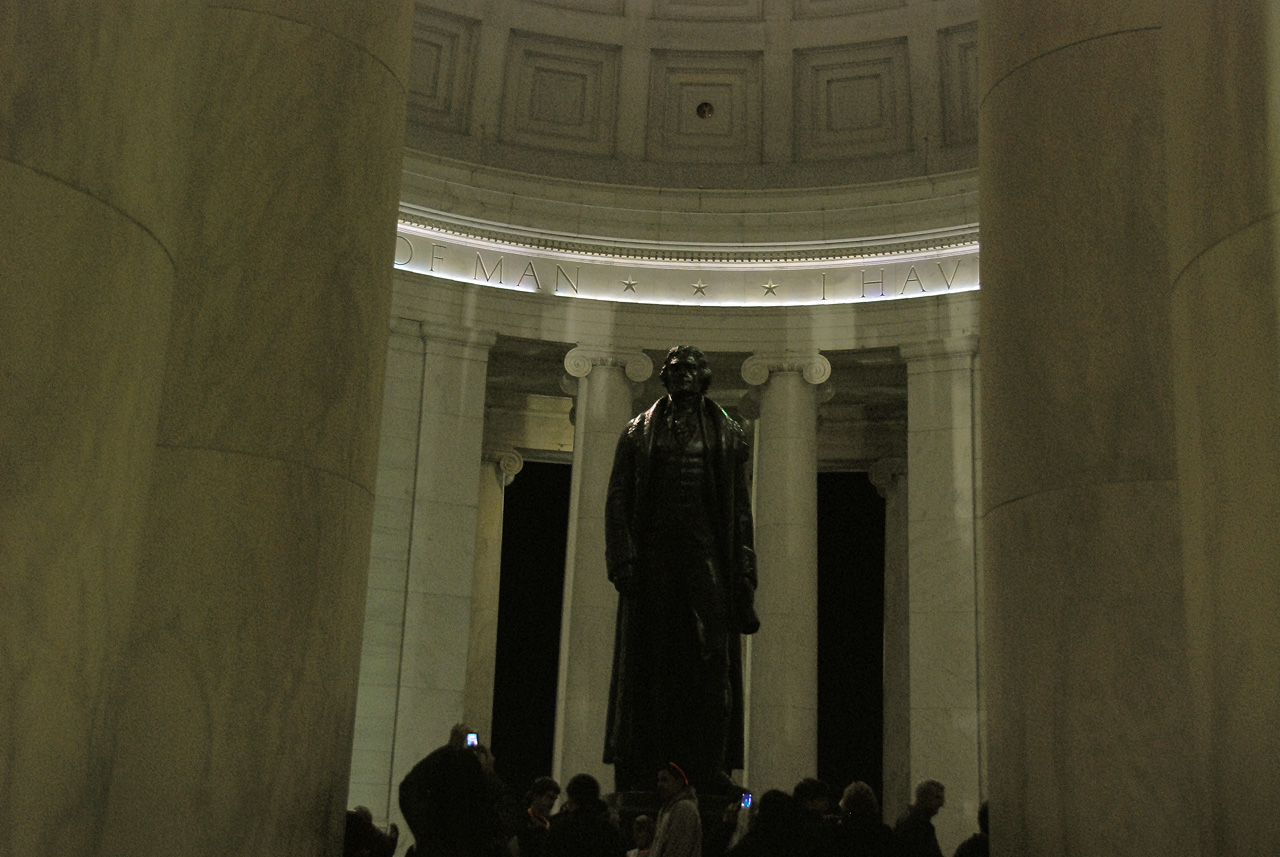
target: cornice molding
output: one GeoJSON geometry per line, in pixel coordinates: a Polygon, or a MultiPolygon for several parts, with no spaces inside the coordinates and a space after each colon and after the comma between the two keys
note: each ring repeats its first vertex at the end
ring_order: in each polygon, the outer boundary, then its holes
{"type": "Polygon", "coordinates": [[[545,232],[419,209],[402,204],[398,223],[470,242],[481,242],[503,247],[610,259],[680,263],[725,264],[773,264],[795,262],[848,262],[912,254],[924,254],[978,247],[978,225],[972,224],[908,233],[833,241],[765,242],[706,244],[641,240],[545,232]]]}

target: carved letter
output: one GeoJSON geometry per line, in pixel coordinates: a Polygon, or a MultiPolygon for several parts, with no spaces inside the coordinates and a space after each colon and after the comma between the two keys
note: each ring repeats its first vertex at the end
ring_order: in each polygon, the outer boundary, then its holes
{"type": "Polygon", "coordinates": [[[958,271],[961,261],[957,259],[956,262],[955,268],[950,278],[948,278],[941,262],[938,262],[937,264],[942,275],[947,288],[949,290],[958,271]]]}
{"type": "Polygon", "coordinates": [[[532,277],[537,290],[541,290],[541,285],[532,261],[528,261],[525,269],[517,283],[517,286],[521,285],[526,277],[532,277]]]}
{"type": "Polygon", "coordinates": [[[443,261],[443,256],[442,252],[436,252],[444,249],[443,245],[432,244],[432,252],[431,261],[429,267],[429,272],[434,272],[434,266],[437,261],[443,261]]]}
{"type": "Polygon", "coordinates": [[[397,244],[396,257],[394,263],[395,266],[402,266],[407,264],[413,259],[413,248],[412,244],[407,238],[402,235],[397,235],[397,244]],[[402,253],[407,254],[402,260],[401,258],[402,253]]]}
{"type": "Polygon", "coordinates": [[[476,253],[476,267],[473,275],[473,279],[479,279],[480,272],[483,271],[485,275],[485,281],[488,282],[492,280],[492,276],[496,273],[498,277],[498,283],[503,284],[502,273],[502,269],[503,257],[499,257],[494,266],[493,271],[488,270],[485,266],[479,252],[476,253]]]}
{"type": "Polygon", "coordinates": [[[920,287],[921,293],[926,291],[923,284],[918,275],[914,266],[911,266],[907,277],[902,288],[899,293],[900,295],[904,294],[906,289],[910,282],[914,280],[920,287]]]}
{"type": "Polygon", "coordinates": [[[821,273],[822,281],[821,285],[822,287],[822,300],[825,301],[826,299],[826,279],[827,275],[825,271],[821,273]]]}
{"type": "Polygon", "coordinates": [[[556,282],[555,291],[558,292],[559,288],[560,280],[562,276],[569,284],[575,293],[578,293],[577,279],[580,280],[580,266],[577,266],[575,276],[577,280],[568,277],[559,264],[556,264],[556,282]]]}
{"type": "Polygon", "coordinates": [[[868,284],[877,285],[877,284],[881,286],[880,296],[884,297],[883,284],[883,267],[880,270],[880,279],[876,280],[867,280],[865,273],[865,269],[861,269],[862,285],[862,292],[861,297],[866,298],[866,293],[865,289],[868,284]]]}

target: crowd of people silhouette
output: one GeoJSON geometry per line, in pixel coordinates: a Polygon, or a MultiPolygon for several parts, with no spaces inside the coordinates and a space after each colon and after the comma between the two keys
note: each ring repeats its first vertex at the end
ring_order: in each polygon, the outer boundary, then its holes
{"type": "MultiPolygon", "coordinates": [[[[563,788],[549,775],[537,778],[520,801],[495,772],[493,755],[464,724],[455,725],[447,742],[420,761],[399,785],[399,807],[414,841],[406,853],[412,857],[875,857],[944,857],[931,820],[945,804],[945,785],[932,779],[918,783],[913,801],[892,827],[885,823],[875,791],[865,782],[851,782],[836,801],[828,784],[806,777],[789,792],[773,788],[757,796],[740,789],[726,799],[701,800],[679,762],[662,763],[653,773],[650,790],[639,794],[651,803],[653,812],[635,812],[636,794],[624,806],[618,795],[602,795],[599,781],[584,772],[573,776],[563,788]]],[[[345,853],[349,857],[390,857],[395,853],[399,832],[393,823],[386,832],[374,826],[369,810],[359,807],[348,813],[345,853]]],[[[987,808],[985,802],[978,814],[979,831],[960,844],[953,857],[987,857],[987,808]]]]}

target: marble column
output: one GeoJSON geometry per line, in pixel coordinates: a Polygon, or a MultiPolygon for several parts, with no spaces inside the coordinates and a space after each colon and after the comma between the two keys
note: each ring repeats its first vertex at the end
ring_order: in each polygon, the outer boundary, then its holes
{"type": "MultiPolygon", "coordinates": [[[[97,797],[106,808],[99,854],[311,855],[335,848],[342,839],[368,564],[402,141],[410,2],[359,6],[264,0],[245,8],[198,3],[201,50],[181,59],[196,66],[195,85],[177,109],[194,123],[186,145],[192,166],[175,258],[177,273],[150,494],[129,645],[116,681],[121,708],[109,788],[97,797]]],[[[138,87],[126,66],[117,79],[138,87]]]]}
{"type": "Polygon", "coordinates": [[[907,461],[901,457],[877,460],[869,472],[870,480],[885,501],[884,627],[883,634],[883,755],[881,806],[883,815],[892,823],[906,808],[910,800],[912,786],[911,779],[910,607],[909,601],[907,461]]]}
{"type": "Polygon", "coordinates": [[[1280,45],[1275,4],[1250,0],[1236,3],[1168,3],[1162,34],[1166,71],[1164,113],[1168,159],[1169,274],[1171,278],[1177,442],[1196,759],[1199,769],[1202,854],[1219,857],[1280,853],[1280,783],[1273,764],[1280,756],[1280,523],[1280,258],[1277,254],[1280,132],[1274,107],[1280,88],[1280,45]]]}
{"type": "Polygon", "coordinates": [[[470,641],[468,649],[463,709],[463,719],[482,735],[491,736],[497,646],[503,524],[504,493],[523,467],[523,458],[514,450],[485,452],[479,478],[475,555],[471,602],[470,641]]]}
{"type": "Polygon", "coordinates": [[[817,465],[815,385],[828,379],[831,369],[825,356],[816,354],[754,355],[744,362],[741,376],[750,384],[762,387],[757,432],[754,487],[755,534],[759,579],[755,602],[762,629],[751,639],[749,719],[745,780],[754,789],[781,788],[788,791],[802,778],[817,775],[817,465]]]}
{"type": "Polygon", "coordinates": [[[1165,3],[1099,6],[1088,14],[1068,0],[987,0],[980,37],[979,213],[982,225],[983,507],[992,854],[1195,854],[1197,804],[1192,775],[1178,474],[1166,215],[1162,31],[1165,3]]]}
{"type": "MultiPolygon", "coordinates": [[[[946,805],[934,821],[942,849],[950,854],[973,829],[982,791],[979,776],[975,533],[973,383],[974,338],[901,347],[908,371],[908,602],[908,660],[910,703],[910,789],[923,779],[935,779],[947,786],[946,805]]],[[[893,795],[893,802],[914,799],[911,792],[893,795]]]]}
{"type": "Polygon", "coordinates": [[[194,34],[188,3],[109,1],[95,4],[13,3],[0,12],[0,231],[0,545],[0,822],[0,854],[92,854],[114,755],[113,670],[128,637],[155,440],[175,269],[183,169],[189,150],[188,90],[194,34]]]}
{"type": "Polygon", "coordinates": [[[650,377],[653,362],[641,352],[622,352],[580,346],[569,351],[563,365],[576,382],[573,459],[552,774],[560,783],[583,771],[596,777],[607,792],[613,784],[612,769],[602,762],[612,658],[617,595],[606,575],[604,509],[609,477],[619,436],[632,415],[632,385],[650,377]]]}

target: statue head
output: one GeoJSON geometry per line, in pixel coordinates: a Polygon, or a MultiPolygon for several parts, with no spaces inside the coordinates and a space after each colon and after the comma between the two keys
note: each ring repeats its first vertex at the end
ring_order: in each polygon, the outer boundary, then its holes
{"type": "Polygon", "coordinates": [[[660,378],[667,391],[673,395],[680,392],[694,392],[704,394],[711,384],[712,375],[709,363],[701,350],[693,346],[681,345],[670,348],[664,360],[660,372],[660,378]]]}

